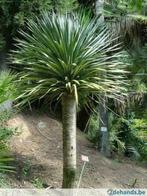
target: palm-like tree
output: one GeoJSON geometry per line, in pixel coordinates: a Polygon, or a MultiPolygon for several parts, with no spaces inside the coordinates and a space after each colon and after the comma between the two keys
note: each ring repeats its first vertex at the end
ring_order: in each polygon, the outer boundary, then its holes
{"type": "MultiPolygon", "coordinates": [[[[146,56],[146,36],[144,32],[143,34],[143,29],[147,28],[146,27],[147,21],[147,14],[146,10],[147,6],[147,2],[142,0],[130,1],[125,1],[127,0],[121,1],[112,0],[106,3],[105,4],[105,16],[107,19],[107,23],[110,28],[119,35],[121,36],[125,48],[127,48],[129,54],[128,58],[125,58],[125,61],[128,61],[129,63],[128,69],[130,73],[128,76],[131,82],[130,89],[129,87],[130,94],[128,97],[129,102],[134,103],[135,100],[139,100],[138,101],[142,99],[143,95],[146,91],[146,56]]],[[[118,109],[124,112],[126,105],[122,105],[120,108],[120,103],[117,103],[116,106],[118,105],[118,109]]]]}
{"type": "Polygon", "coordinates": [[[89,22],[83,23],[83,17],[78,17],[78,14],[70,14],[62,15],[43,13],[42,17],[28,23],[28,32],[21,31],[23,39],[18,41],[16,46],[17,50],[13,52],[13,59],[15,64],[19,64],[24,67],[19,80],[21,83],[22,92],[18,98],[23,105],[28,102],[32,102],[37,99],[46,98],[51,100],[56,98],[61,99],[62,103],[63,140],[63,188],[70,188],[74,186],[76,169],[76,114],[78,101],[78,97],[81,95],[93,96],[98,97],[98,92],[104,92],[107,96],[112,97],[120,96],[120,93],[125,90],[123,74],[124,73],[123,64],[117,60],[123,55],[118,52],[116,53],[120,46],[118,45],[113,46],[112,34],[105,28],[100,28],[97,23],[97,19],[93,19],[89,22]],[[102,76],[105,72],[105,78],[102,76]],[[106,54],[110,53],[109,56],[106,54]]]}
{"type": "Polygon", "coordinates": [[[128,1],[128,0],[111,0],[104,2],[104,13],[106,20],[107,24],[112,30],[113,31],[122,37],[122,41],[124,41],[125,46],[129,47],[130,48],[133,44],[133,48],[136,47],[140,46],[140,43],[139,36],[141,36],[142,31],[141,29],[146,26],[147,20],[147,14],[146,10],[147,6],[147,2],[142,0],[135,0],[137,1],[132,0],[128,1]]]}

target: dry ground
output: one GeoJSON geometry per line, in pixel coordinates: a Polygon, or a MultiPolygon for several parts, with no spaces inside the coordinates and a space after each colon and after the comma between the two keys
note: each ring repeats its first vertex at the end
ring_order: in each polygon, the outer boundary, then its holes
{"type": "MultiPolygon", "coordinates": [[[[51,118],[44,114],[42,115],[36,114],[20,114],[16,116],[8,121],[8,126],[17,127],[19,133],[15,134],[11,139],[9,143],[11,150],[14,154],[16,156],[16,160],[15,164],[17,168],[17,173],[14,175],[11,174],[8,179],[13,188],[29,188],[34,187],[32,183],[33,179],[41,179],[45,186],[51,186],[56,188],[61,187],[62,177],[62,127],[61,123],[56,120],[51,118]]],[[[142,167],[133,162],[129,160],[123,159],[120,162],[116,159],[108,159],[104,157],[93,148],[91,143],[86,139],[85,135],[78,130],[77,132],[78,164],[78,171],[80,171],[83,163],[82,163],[80,158],[81,154],[88,155],[90,162],[86,166],[81,185],[82,188],[125,188],[129,188],[134,184],[136,188],[147,188],[147,168],[142,166],[142,167]]]]}

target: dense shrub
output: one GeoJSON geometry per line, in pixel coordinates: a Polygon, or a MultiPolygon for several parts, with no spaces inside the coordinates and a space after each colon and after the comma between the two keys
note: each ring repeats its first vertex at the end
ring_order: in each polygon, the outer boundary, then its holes
{"type": "MultiPolygon", "coordinates": [[[[124,154],[135,159],[142,160],[147,160],[147,123],[146,118],[135,118],[135,117],[134,113],[132,113],[127,117],[118,117],[111,113],[110,115],[109,113],[109,140],[110,146],[112,151],[118,154],[124,154]]],[[[100,134],[98,129],[99,125],[98,116],[96,115],[92,115],[89,121],[87,136],[87,137],[94,145],[98,145],[99,137],[100,134]]]]}

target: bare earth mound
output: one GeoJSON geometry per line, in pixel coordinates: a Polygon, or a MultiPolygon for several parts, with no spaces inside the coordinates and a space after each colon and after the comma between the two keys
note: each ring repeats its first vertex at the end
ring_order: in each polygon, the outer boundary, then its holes
{"type": "MultiPolygon", "coordinates": [[[[29,188],[33,187],[32,181],[37,178],[42,180],[46,186],[51,186],[56,188],[61,187],[62,177],[62,126],[60,122],[51,118],[46,115],[39,115],[32,113],[34,114],[20,114],[8,121],[8,125],[12,127],[18,127],[19,134],[13,136],[9,143],[11,150],[16,157],[16,161],[17,173],[11,176],[9,180],[13,187],[18,188],[29,188]]],[[[85,188],[129,188],[133,186],[137,188],[147,188],[147,169],[137,165],[133,162],[128,160],[123,160],[120,162],[116,160],[108,159],[104,157],[94,149],[92,147],[91,143],[86,139],[85,135],[78,130],[77,132],[78,164],[78,171],[80,171],[83,163],[82,163],[80,158],[81,154],[88,155],[90,162],[86,166],[81,185],[80,187],[85,188]]]]}

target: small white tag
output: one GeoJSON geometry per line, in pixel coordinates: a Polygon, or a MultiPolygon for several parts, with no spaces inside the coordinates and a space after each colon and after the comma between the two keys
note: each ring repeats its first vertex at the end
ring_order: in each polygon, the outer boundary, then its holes
{"type": "Polygon", "coordinates": [[[81,156],[81,160],[85,162],[89,162],[89,160],[88,156],[82,155],[81,156]]]}
{"type": "Polygon", "coordinates": [[[107,132],[107,127],[101,127],[101,131],[103,132],[107,132]]]}
{"type": "Polygon", "coordinates": [[[41,121],[37,124],[37,125],[39,129],[43,129],[46,128],[46,123],[41,121]]]}

